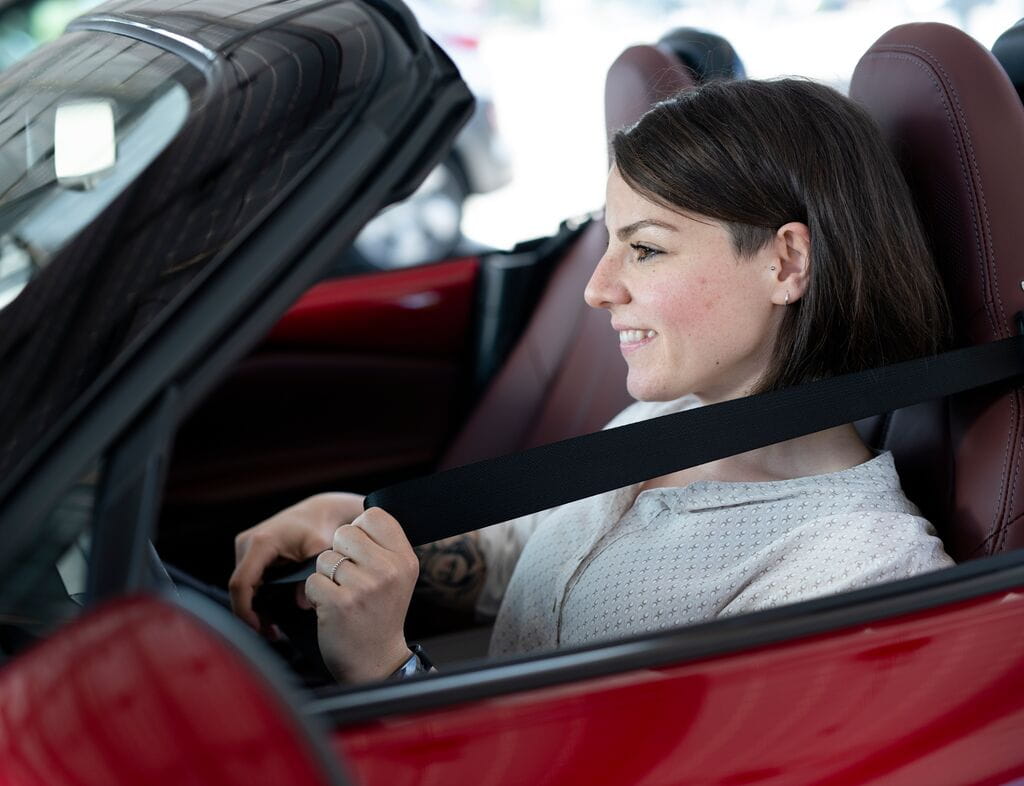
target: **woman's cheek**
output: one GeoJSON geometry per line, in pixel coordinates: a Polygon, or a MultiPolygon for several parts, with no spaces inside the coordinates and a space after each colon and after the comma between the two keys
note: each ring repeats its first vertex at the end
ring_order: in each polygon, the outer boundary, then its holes
{"type": "Polygon", "coordinates": [[[675,292],[669,291],[665,295],[661,309],[667,323],[677,329],[681,329],[686,334],[699,336],[708,330],[721,328],[719,313],[722,300],[721,296],[705,285],[675,292]]]}

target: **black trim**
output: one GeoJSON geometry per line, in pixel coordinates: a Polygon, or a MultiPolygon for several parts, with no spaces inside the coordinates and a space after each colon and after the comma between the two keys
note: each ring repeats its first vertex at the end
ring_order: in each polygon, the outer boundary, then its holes
{"type": "Polygon", "coordinates": [[[396,30],[411,50],[418,51],[425,48],[427,36],[423,32],[411,10],[402,2],[396,2],[396,0],[362,0],[383,16],[396,30]]]}
{"type": "MultiPolygon", "coordinates": [[[[353,162],[360,162],[365,190],[354,187],[354,201],[339,208],[344,220],[325,223],[327,229],[310,235],[310,245],[292,255],[302,260],[281,272],[279,280],[268,282],[258,309],[241,313],[237,324],[226,327],[221,336],[210,339],[207,352],[192,366],[181,364],[180,378],[187,411],[221,380],[225,371],[266,334],[280,316],[337,257],[339,249],[345,248],[363,225],[377,212],[395,179],[405,178],[422,148],[443,149],[440,141],[453,126],[463,123],[473,105],[461,82],[447,85],[425,97],[424,116],[414,121],[415,127],[385,142],[378,130],[368,125],[354,131],[357,138],[345,142],[350,155],[323,162],[304,184],[303,194],[293,196],[260,231],[259,237],[251,240],[236,252],[238,259],[231,262],[234,277],[243,280],[259,266],[258,259],[282,253],[273,246],[293,247],[297,228],[307,224],[320,206],[331,201],[343,184],[353,162]],[[381,161],[379,170],[368,170],[369,161],[381,161]],[[411,133],[416,141],[406,138],[411,133]]],[[[223,292],[205,291],[203,308],[209,309],[211,318],[223,310],[223,298],[230,297],[233,285],[226,282],[223,292]]]]}
{"type": "Polygon", "coordinates": [[[157,587],[161,576],[146,573],[146,566],[153,566],[150,541],[155,529],[174,432],[179,413],[177,389],[173,386],[166,389],[162,397],[114,442],[109,450],[97,498],[93,522],[94,532],[88,570],[87,601],[91,604],[128,592],[157,587]]]}
{"type": "Polygon", "coordinates": [[[357,724],[390,715],[412,713],[636,670],[677,665],[705,658],[736,653],[766,645],[842,630],[1024,587],[1024,549],[911,578],[850,592],[650,635],[493,663],[471,663],[457,670],[414,678],[406,681],[352,689],[313,700],[303,710],[310,714],[324,716],[334,728],[357,724]]]}

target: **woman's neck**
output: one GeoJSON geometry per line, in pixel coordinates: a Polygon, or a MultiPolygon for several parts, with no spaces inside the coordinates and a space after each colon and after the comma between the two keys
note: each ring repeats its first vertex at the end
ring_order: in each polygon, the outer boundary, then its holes
{"type": "Polygon", "coordinates": [[[641,485],[641,490],[649,488],[685,486],[699,480],[710,480],[732,482],[756,482],[782,480],[828,473],[850,468],[868,460],[873,456],[852,425],[848,424],[761,448],[649,480],[641,485]]]}

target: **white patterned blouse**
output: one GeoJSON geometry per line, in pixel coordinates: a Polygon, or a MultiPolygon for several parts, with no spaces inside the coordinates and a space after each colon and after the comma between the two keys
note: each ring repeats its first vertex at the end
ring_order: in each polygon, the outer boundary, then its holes
{"type": "MultiPolygon", "coordinates": [[[[476,608],[481,617],[496,617],[491,644],[491,654],[523,653],[589,643],[694,623],[899,579],[952,565],[933,529],[903,493],[890,453],[883,453],[862,464],[830,474],[767,482],[696,481],[688,486],[639,490],[630,486],[482,530],[481,545],[487,565],[487,582],[476,608]]],[[[696,406],[696,399],[686,397],[669,403],[634,403],[607,425],[617,426],[696,406]]]]}

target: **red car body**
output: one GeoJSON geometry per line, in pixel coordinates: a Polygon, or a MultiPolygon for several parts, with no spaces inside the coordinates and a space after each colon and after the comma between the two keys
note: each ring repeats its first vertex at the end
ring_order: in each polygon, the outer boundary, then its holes
{"type": "Polygon", "coordinates": [[[891,783],[896,784],[1007,783],[1024,776],[1021,747],[1024,724],[1024,653],[1020,631],[1024,616],[1024,593],[1000,592],[950,607],[849,627],[836,632],[655,669],[644,669],[412,715],[400,715],[336,731],[334,741],[360,781],[369,784],[487,783],[491,784],[688,783],[891,783]]]}

